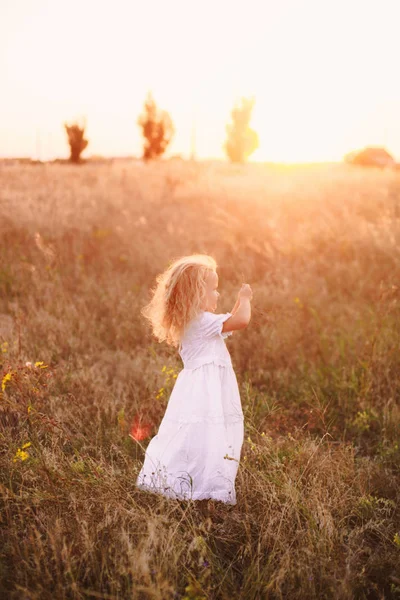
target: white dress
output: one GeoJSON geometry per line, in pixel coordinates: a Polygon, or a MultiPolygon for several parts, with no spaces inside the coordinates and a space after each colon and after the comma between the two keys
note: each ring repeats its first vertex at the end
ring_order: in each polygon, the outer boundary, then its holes
{"type": "Polygon", "coordinates": [[[179,352],[184,366],[177,378],[157,434],[151,439],[146,450],[144,462],[136,482],[137,487],[179,500],[199,500],[209,498],[236,505],[235,479],[237,474],[244,434],[243,414],[237,381],[225,340],[232,332],[221,333],[223,324],[232,314],[216,314],[203,310],[187,327],[182,338],[179,352]]]}

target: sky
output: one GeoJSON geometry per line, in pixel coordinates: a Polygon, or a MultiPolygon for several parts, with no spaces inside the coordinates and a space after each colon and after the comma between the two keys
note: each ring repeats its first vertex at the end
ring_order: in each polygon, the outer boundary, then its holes
{"type": "Polygon", "coordinates": [[[190,156],[193,134],[197,158],[223,158],[227,124],[234,104],[243,96],[255,96],[255,103],[251,125],[259,133],[260,147],[250,158],[261,161],[290,162],[336,161],[351,150],[370,145],[383,145],[400,161],[400,79],[398,75],[400,0],[57,0],[0,0],[0,157],[26,156],[43,160],[69,156],[63,122],[86,118],[89,144],[84,156],[96,155],[111,156],[141,155],[142,140],[137,120],[150,89],[159,108],[169,111],[177,131],[168,151],[169,155],[190,156]]]}

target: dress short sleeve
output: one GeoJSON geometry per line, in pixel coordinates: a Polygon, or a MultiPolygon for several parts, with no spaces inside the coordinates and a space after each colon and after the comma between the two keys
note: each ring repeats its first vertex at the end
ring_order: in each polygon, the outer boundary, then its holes
{"type": "Polygon", "coordinates": [[[217,336],[224,338],[229,337],[227,336],[232,335],[233,331],[227,332],[222,332],[223,323],[231,317],[232,313],[227,312],[222,314],[216,314],[206,311],[204,314],[204,319],[203,323],[202,334],[207,338],[211,338],[217,336]]]}

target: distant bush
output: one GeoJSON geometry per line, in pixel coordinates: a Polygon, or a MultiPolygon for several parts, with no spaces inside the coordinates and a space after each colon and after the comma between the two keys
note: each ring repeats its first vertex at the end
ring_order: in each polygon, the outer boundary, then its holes
{"type": "Polygon", "coordinates": [[[233,124],[229,124],[226,129],[228,137],[224,147],[228,157],[232,162],[239,163],[244,163],[253,152],[258,148],[259,144],[258,134],[254,130],[249,127],[252,112],[254,104],[254,99],[250,99],[242,98],[239,104],[234,107],[231,114],[233,124]]]}
{"type": "Polygon", "coordinates": [[[66,122],[64,125],[68,138],[68,142],[70,147],[70,162],[75,163],[79,163],[81,159],[80,156],[83,151],[84,151],[88,144],[88,140],[84,138],[86,123],[81,126],[76,122],[69,125],[66,122]]]}
{"type": "Polygon", "coordinates": [[[344,157],[345,162],[355,165],[366,166],[389,167],[395,167],[395,160],[385,148],[379,147],[367,147],[361,150],[351,152],[344,157]]]}
{"type": "Polygon", "coordinates": [[[167,112],[159,109],[154,100],[151,93],[149,93],[144,106],[144,110],[138,119],[138,125],[141,127],[144,141],[143,159],[150,160],[158,157],[163,154],[170,143],[174,134],[174,126],[170,116],[167,112]]]}

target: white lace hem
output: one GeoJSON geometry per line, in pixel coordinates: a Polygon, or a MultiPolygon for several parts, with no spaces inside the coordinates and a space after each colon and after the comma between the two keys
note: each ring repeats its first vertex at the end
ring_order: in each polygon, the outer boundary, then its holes
{"type": "Polygon", "coordinates": [[[154,494],[163,496],[169,499],[183,501],[191,501],[211,499],[222,502],[226,504],[235,505],[237,504],[236,495],[230,492],[221,492],[209,490],[209,491],[193,493],[190,497],[180,495],[171,491],[165,491],[161,489],[141,483],[136,483],[136,487],[144,491],[148,491],[154,494]]]}

